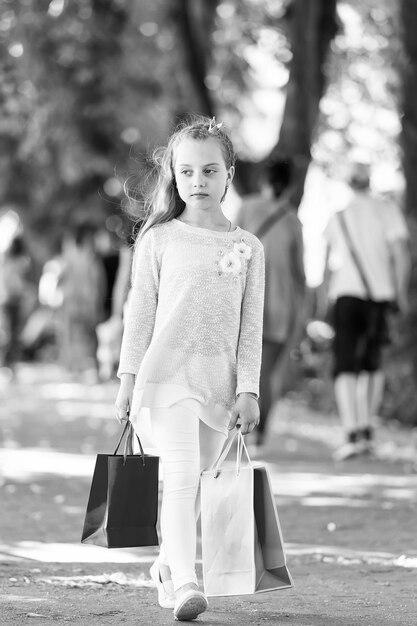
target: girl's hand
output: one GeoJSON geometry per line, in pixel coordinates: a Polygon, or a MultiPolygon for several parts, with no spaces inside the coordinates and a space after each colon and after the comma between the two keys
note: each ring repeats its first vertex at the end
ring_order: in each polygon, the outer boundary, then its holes
{"type": "Polygon", "coordinates": [[[243,435],[250,433],[259,423],[259,416],[260,414],[257,400],[249,393],[240,393],[231,412],[231,418],[228,427],[230,431],[238,424],[243,435]]]}
{"type": "Polygon", "coordinates": [[[135,381],[135,376],[132,374],[122,374],[121,376],[120,385],[115,404],[116,412],[116,417],[120,424],[129,419],[129,413],[132,403],[133,392],[135,381]]]}

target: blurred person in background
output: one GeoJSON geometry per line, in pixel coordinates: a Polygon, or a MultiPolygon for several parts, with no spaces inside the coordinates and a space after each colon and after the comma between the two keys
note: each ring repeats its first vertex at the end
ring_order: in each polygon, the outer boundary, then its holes
{"type": "Polygon", "coordinates": [[[384,382],[382,367],[382,349],[388,338],[388,316],[393,309],[405,315],[408,309],[407,292],[410,267],[407,225],[399,207],[372,194],[370,190],[370,168],[366,164],[358,163],[353,166],[349,182],[353,192],[353,197],[344,210],[332,216],[324,232],[327,245],[326,268],[329,302],[333,303],[332,313],[335,335],[333,343],[335,400],[344,432],[345,442],[334,454],[334,460],[343,460],[373,451],[374,419],[382,401],[384,382]]]}
{"type": "Polygon", "coordinates": [[[32,260],[27,245],[21,232],[17,232],[0,256],[0,366],[11,367],[22,358],[23,348],[21,340],[21,333],[28,318],[36,305],[36,289],[32,277],[32,260]]]}
{"type": "Polygon", "coordinates": [[[119,239],[117,246],[112,249],[116,252],[117,259],[108,254],[104,256],[106,273],[106,277],[105,320],[96,327],[98,341],[97,357],[100,379],[109,381],[115,373],[118,365],[123,331],[123,317],[130,286],[133,242],[133,236],[130,235],[123,240],[119,239]]]}
{"type": "Polygon", "coordinates": [[[96,327],[104,319],[104,303],[106,291],[106,278],[104,266],[95,248],[95,237],[96,229],[94,225],[88,222],[81,222],[73,226],[63,242],[61,260],[62,265],[58,285],[62,296],[60,341],[61,357],[66,367],[72,372],[88,374],[93,378],[97,375],[97,363],[96,359],[97,343],[96,327]]]}
{"type": "Polygon", "coordinates": [[[263,329],[263,345],[260,387],[260,422],[255,434],[255,444],[259,451],[265,440],[268,420],[272,407],[283,395],[287,381],[291,353],[301,338],[303,332],[305,319],[305,298],[306,288],[304,264],[304,249],[302,227],[295,208],[290,201],[291,181],[293,164],[287,160],[276,160],[268,166],[268,187],[265,194],[244,197],[237,218],[237,224],[255,235],[263,242],[265,253],[265,295],[263,329]]]}
{"type": "Polygon", "coordinates": [[[98,255],[101,260],[104,271],[105,279],[105,290],[103,296],[103,311],[104,319],[108,319],[111,315],[112,307],[112,293],[119,265],[119,251],[120,243],[119,238],[115,233],[108,230],[104,225],[96,231],[94,238],[94,247],[98,255]]]}

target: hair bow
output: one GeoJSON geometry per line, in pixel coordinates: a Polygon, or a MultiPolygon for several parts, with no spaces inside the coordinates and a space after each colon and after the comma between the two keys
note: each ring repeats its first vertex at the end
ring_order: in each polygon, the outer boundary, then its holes
{"type": "Polygon", "coordinates": [[[217,123],[216,125],[216,121],[214,116],[210,121],[208,132],[211,133],[215,131],[216,130],[221,130],[219,129],[223,126],[223,122],[217,123]]]}

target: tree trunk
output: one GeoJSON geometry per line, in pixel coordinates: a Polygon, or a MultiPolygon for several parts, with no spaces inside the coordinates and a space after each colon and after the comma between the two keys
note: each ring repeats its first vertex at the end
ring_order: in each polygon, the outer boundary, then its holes
{"type": "MultiPolygon", "coordinates": [[[[185,114],[190,112],[190,101],[197,112],[212,117],[214,113],[214,105],[209,91],[205,83],[207,72],[211,59],[212,46],[211,35],[214,27],[216,11],[218,4],[218,0],[212,0],[208,3],[204,0],[177,0],[169,11],[178,33],[178,40],[183,50],[184,62],[190,77],[190,86],[192,90],[185,114]]],[[[182,117],[183,112],[177,112],[178,116],[182,117]]]]}
{"type": "MultiPolygon", "coordinates": [[[[402,421],[417,424],[416,400],[417,376],[417,256],[416,246],[412,244],[417,240],[417,181],[416,177],[417,165],[417,41],[416,37],[417,21],[417,3],[413,0],[401,0],[401,8],[402,36],[404,55],[402,66],[402,127],[401,142],[403,153],[403,169],[406,183],[405,194],[405,209],[408,216],[410,231],[412,266],[409,294],[410,298],[410,312],[402,329],[401,335],[402,339],[401,344],[398,348],[398,356],[402,363],[406,361],[411,362],[411,375],[406,377],[402,376],[401,391],[394,400],[393,415],[402,421]]],[[[394,374],[398,379],[398,372],[394,374]]]]}
{"type": "Polygon", "coordinates": [[[406,182],[406,193],[405,202],[407,212],[417,217],[417,178],[415,174],[417,170],[417,40],[416,36],[417,22],[417,3],[413,0],[402,0],[401,7],[401,14],[403,30],[403,44],[405,55],[403,66],[403,104],[402,131],[403,165],[406,182]]]}
{"type": "Polygon", "coordinates": [[[337,31],[336,12],[336,0],[294,0],[289,9],[289,16],[292,57],[284,117],[278,142],[272,151],[269,160],[276,158],[292,160],[294,164],[294,177],[291,183],[293,187],[292,201],[295,206],[299,205],[302,198],[307,170],[311,160],[310,151],[319,112],[319,104],[325,88],[325,63],[330,44],[337,31]]]}
{"type": "Polygon", "coordinates": [[[336,0],[293,0],[287,11],[288,27],[292,54],[285,109],[279,139],[277,143],[263,163],[240,163],[235,177],[236,188],[243,194],[257,191],[256,182],[259,178],[259,170],[265,168],[268,162],[279,160],[287,160],[293,163],[294,167],[290,184],[292,188],[289,194],[292,204],[298,207],[302,199],[306,174],[311,160],[311,148],[319,112],[319,103],[325,89],[325,63],[330,44],[337,31],[336,0]]]}

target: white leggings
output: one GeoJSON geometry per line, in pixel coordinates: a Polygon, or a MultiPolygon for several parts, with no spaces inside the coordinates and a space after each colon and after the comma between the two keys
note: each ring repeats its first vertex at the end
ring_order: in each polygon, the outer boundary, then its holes
{"type": "Polygon", "coordinates": [[[171,407],[151,409],[151,422],[154,439],[162,462],[163,476],[163,490],[161,516],[161,529],[162,541],[159,558],[160,562],[169,566],[175,590],[188,583],[198,583],[195,570],[196,552],[196,523],[200,513],[199,483],[201,471],[210,467],[218,457],[226,439],[224,434],[211,428],[199,419],[197,414],[177,404],[171,407]]]}

